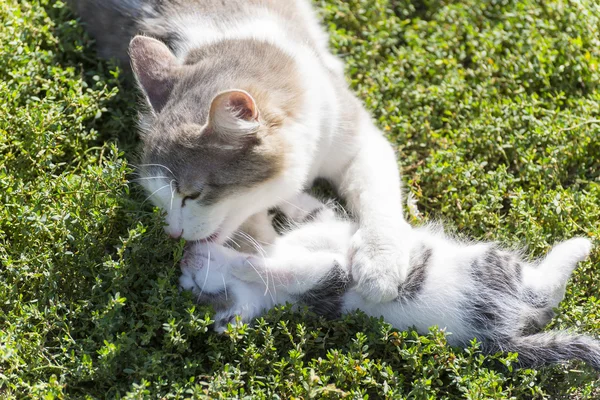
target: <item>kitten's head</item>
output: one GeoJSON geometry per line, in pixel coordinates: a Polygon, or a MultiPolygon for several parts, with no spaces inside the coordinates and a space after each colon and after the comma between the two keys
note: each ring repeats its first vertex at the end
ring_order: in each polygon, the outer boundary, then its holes
{"type": "Polygon", "coordinates": [[[132,68],[151,109],[140,117],[143,143],[142,182],[154,203],[166,212],[166,232],[174,237],[182,237],[187,240],[211,240],[222,243],[248,216],[272,206],[281,199],[301,189],[303,179],[288,179],[290,147],[283,131],[297,115],[298,100],[301,95],[293,62],[288,56],[269,45],[252,41],[220,42],[191,52],[182,64],[163,43],[147,37],[136,36],[130,44],[132,68]]]}

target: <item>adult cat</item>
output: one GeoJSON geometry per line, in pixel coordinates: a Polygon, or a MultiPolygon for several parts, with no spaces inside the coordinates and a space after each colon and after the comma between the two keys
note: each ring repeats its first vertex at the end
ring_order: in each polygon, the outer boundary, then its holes
{"type": "Polygon", "coordinates": [[[309,196],[302,193],[294,202],[283,207],[283,214],[294,222],[280,237],[274,235],[271,244],[264,247],[261,255],[244,254],[231,249],[206,243],[196,243],[188,249],[182,267],[181,286],[196,293],[200,301],[213,304],[218,311],[215,320],[216,331],[223,331],[239,317],[242,322],[248,322],[276,304],[298,303],[310,306],[315,312],[333,317],[359,309],[374,317],[382,317],[396,328],[404,330],[413,327],[424,334],[434,324],[449,331],[448,342],[453,345],[467,346],[474,337],[480,341],[484,352],[510,351],[519,353],[519,360],[523,365],[534,366],[573,359],[581,359],[600,370],[600,342],[590,337],[558,331],[540,332],[554,315],[553,310],[564,297],[566,283],[577,264],[588,256],[592,245],[588,239],[576,238],[557,244],[545,258],[534,263],[525,263],[517,253],[504,250],[492,243],[462,243],[449,238],[435,225],[413,229],[408,240],[410,263],[407,280],[399,287],[399,296],[392,301],[376,304],[369,303],[356,293],[350,268],[350,242],[357,229],[356,224],[309,196]]]}
{"type": "Polygon", "coordinates": [[[190,241],[207,240],[223,242],[250,216],[290,199],[320,176],[332,182],[358,220],[360,241],[354,240],[353,273],[360,293],[373,303],[396,298],[398,285],[406,278],[408,256],[405,247],[407,226],[402,217],[399,173],[393,150],[354,95],[349,90],[343,76],[341,62],[328,51],[326,35],[320,27],[308,0],[71,0],[98,43],[101,55],[127,60],[126,42],[136,33],[148,36],[135,36],[128,47],[133,71],[150,107],[142,112],[140,122],[143,145],[142,181],[154,203],[166,211],[167,233],[190,241]]]}

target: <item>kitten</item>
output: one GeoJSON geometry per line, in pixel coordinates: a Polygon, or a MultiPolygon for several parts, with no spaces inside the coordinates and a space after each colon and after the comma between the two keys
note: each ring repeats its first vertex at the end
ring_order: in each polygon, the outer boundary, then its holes
{"type": "Polygon", "coordinates": [[[298,303],[311,307],[315,312],[332,317],[359,309],[371,316],[382,317],[394,327],[403,330],[413,327],[423,334],[435,325],[449,332],[448,343],[457,346],[467,346],[474,337],[480,341],[484,352],[510,351],[519,353],[519,360],[523,365],[534,366],[574,359],[582,360],[600,370],[600,343],[590,337],[557,331],[541,332],[553,316],[553,310],[564,297],[566,283],[577,263],[589,255],[591,244],[586,238],[575,238],[556,245],[545,258],[534,263],[524,262],[517,253],[504,250],[492,243],[462,243],[446,237],[441,230],[433,225],[412,229],[407,243],[410,247],[410,266],[407,278],[399,288],[399,295],[393,301],[377,304],[367,302],[356,291],[350,265],[352,239],[358,226],[346,218],[338,217],[334,210],[306,194],[301,194],[296,201],[283,207],[282,212],[297,227],[273,239],[272,245],[266,246],[262,256],[243,254],[227,248],[205,243],[197,243],[188,250],[182,266],[181,287],[195,291],[201,301],[213,303],[219,311],[215,319],[215,330],[222,332],[239,316],[246,323],[277,304],[298,303]]]}
{"type": "Polygon", "coordinates": [[[357,217],[360,235],[353,239],[353,274],[359,292],[372,302],[389,301],[398,295],[398,286],[406,277],[408,254],[404,251],[409,227],[402,219],[399,172],[393,150],[360,103],[348,88],[343,75],[343,64],[327,49],[327,36],[319,25],[308,0],[70,0],[98,42],[100,55],[131,61],[133,72],[148,103],[140,118],[143,146],[141,180],[154,203],[166,212],[166,231],[173,237],[192,241],[207,240],[222,243],[253,215],[287,201],[320,177],[332,182],[357,217]],[[134,36],[127,49],[125,44],[136,32],[147,36],[134,36]]]}

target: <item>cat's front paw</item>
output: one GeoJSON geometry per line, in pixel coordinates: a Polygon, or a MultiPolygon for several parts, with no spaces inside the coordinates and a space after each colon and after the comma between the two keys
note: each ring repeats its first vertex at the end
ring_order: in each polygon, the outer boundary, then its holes
{"type": "Polygon", "coordinates": [[[406,276],[409,264],[409,254],[398,246],[393,237],[382,238],[381,236],[367,235],[359,230],[352,239],[351,267],[352,277],[357,285],[356,289],[368,302],[379,303],[391,301],[398,297],[399,287],[403,282],[406,276]]]}

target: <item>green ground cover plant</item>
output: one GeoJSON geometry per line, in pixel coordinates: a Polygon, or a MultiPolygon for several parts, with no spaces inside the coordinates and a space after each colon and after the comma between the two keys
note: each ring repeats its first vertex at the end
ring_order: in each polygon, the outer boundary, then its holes
{"type": "MultiPolygon", "coordinates": [[[[177,292],[178,263],[184,245],[170,240],[162,232],[161,217],[134,182],[137,141],[135,119],[138,96],[129,79],[113,65],[96,59],[93,42],[62,2],[49,0],[6,0],[0,3],[0,362],[0,398],[16,398],[157,398],[348,398],[483,399],[600,398],[598,375],[579,362],[535,370],[515,368],[517,354],[481,355],[476,342],[467,348],[449,348],[443,333],[433,329],[429,335],[395,331],[382,321],[355,314],[329,322],[309,313],[282,308],[270,312],[254,326],[243,326],[220,337],[209,330],[211,310],[195,304],[191,296],[177,292]]],[[[348,79],[396,148],[407,191],[413,194],[420,210],[412,221],[441,220],[458,235],[525,246],[532,257],[544,253],[553,242],[582,234],[600,243],[600,4],[594,0],[319,0],[314,2],[331,34],[332,49],[345,60],[348,79]]],[[[600,335],[600,251],[595,249],[590,260],[578,268],[551,328],[565,328],[600,335]]]]}

